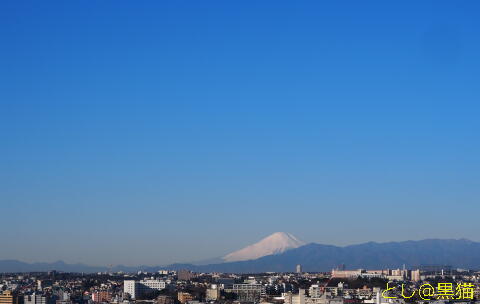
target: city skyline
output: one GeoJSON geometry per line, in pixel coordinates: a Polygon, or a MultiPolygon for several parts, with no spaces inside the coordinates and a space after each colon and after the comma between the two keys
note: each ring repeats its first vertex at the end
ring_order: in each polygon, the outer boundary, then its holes
{"type": "Polygon", "coordinates": [[[419,1],[386,2],[382,1],[311,2],[273,1],[228,1],[138,2],[105,0],[88,2],[62,1],[3,1],[0,5],[0,184],[2,247],[0,259],[46,262],[60,260],[91,265],[153,265],[193,261],[226,255],[277,231],[287,231],[305,241],[344,246],[372,241],[381,242],[430,239],[468,239],[478,242],[480,182],[480,94],[478,89],[480,65],[480,35],[479,2],[419,1]]]}

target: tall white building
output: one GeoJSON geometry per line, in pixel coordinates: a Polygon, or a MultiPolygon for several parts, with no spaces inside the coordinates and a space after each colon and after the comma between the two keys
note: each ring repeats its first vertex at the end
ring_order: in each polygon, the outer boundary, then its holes
{"type": "Polygon", "coordinates": [[[296,264],[296,273],[302,273],[302,267],[299,263],[297,266],[296,264]]]}
{"type": "Polygon", "coordinates": [[[138,283],[134,280],[124,280],[124,294],[126,294],[130,295],[131,298],[135,299],[136,297],[136,283],[138,283]]]}

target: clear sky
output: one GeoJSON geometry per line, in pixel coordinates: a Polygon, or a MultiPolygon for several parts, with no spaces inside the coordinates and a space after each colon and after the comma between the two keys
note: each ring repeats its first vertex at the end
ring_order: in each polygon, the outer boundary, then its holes
{"type": "Polygon", "coordinates": [[[371,241],[394,241],[429,238],[468,238],[479,242],[480,186],[480,22],[478,1],[109,1],[0,1],[0,189],[2,243],[0,259],[13,258],[28,261],[54,261],[81,262],[94,265],[117,264],[157,264],[217,257],[278,231],[287,231],[306,241],[342,245],[371,241]]]}

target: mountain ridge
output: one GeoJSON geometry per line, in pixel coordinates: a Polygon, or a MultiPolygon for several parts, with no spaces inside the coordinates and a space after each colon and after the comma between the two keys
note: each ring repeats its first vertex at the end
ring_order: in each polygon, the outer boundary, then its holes
{"type": "Polygon", "coordinates": [[[427,240],[379,243],[371,242],[344,246],[344,247],[311,243],[298,248],[289,250],[282,254],[266,256],[255,260],[238,262],[189,267],[185,265],[175,265],[201,272],[211,271],[244,273],[267,272],[293,272],[297,264],[302,264],[305,271],[316,272],[328,272],[338,265],[345,263],[349,269],[355,269],[400,268],[405,264],[410,267],[414,267],[422,265],[449,265],[456,267],[471,269],[480,269],[480,243],[464,239],[425,239],[427,240]]]}
{"type": "Polygon", "coordinates": [[[399,268],[404,264],[411,268],[420,265],[450,265],[454,267],[476,270],[480,268],[480,243],[465,239],[425,239],[417,241],[387,242],[382,243],[370,242],[344,246],[340,246],[311,243],[276,254],[264,256],[257,259],[231,262],[200,265],[195,265],[188,263],[179,263],[163,266],[128,266],[118,265],[111,268],[100,266],[91,266],[83,264],[69,264],[59,261],[52,263],[27,263],[15,260],[0,260],[0,272],[29,272],[54,270],[68,272],[99,272],[114,271],[135,272],[141,270],[153,272],[163,269],[169,269],[173,270],[186,269],[198,272],[210,272],[253,273],[274,271],[279,272],[293,272],[297,264],[301,264],[305,271],[313,272],[328,271],[340,264],[346,264],[349,269],[399,268]]]}

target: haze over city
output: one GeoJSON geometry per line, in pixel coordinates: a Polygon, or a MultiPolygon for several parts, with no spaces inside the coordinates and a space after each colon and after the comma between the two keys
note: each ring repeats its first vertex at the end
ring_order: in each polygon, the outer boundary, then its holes
{"type": "Polygon", "coordinates": [[[479,242],[480,182],[479,98],[480,40],[479,2],[472,1],[348,1],[344,2],[250,1],[209,1],[135,2],[106,0],[85,3],[72,1],[5,1],[0,4],[0,186],[2,246],[0,260],[13,259],[29,262],[62,261],[92,265],[162,265],[221,257],[261,240],[275,232],[288,232],[303,241],[342,246],[372,241],[379,242],[431,239],[468,239],[479,242]]]}

